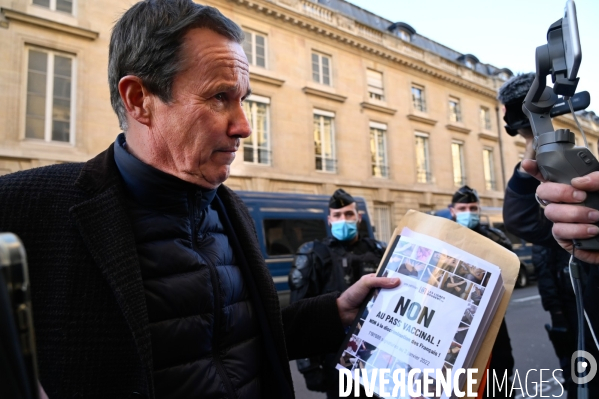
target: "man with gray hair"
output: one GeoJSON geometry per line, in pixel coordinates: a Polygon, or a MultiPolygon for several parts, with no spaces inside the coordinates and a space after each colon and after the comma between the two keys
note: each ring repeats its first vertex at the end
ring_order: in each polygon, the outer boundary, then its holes
{"type": "Polygon", "coordinates": [[[131,7],[114,26],[110,43],[109,78],[111,101],[124,131],[108,149],[84,164],[61,164],[0,177],[0,231],[12,231],[21,237],[28,252],[38,352],[40,380],[50,398],[294,398],[288,359],[335,351],[342,342],[345,328],[356,317],[359,305],[372,287],[396,287],[400,280],[366,276],[341,295],[334,293],[299,302],[281,311],[274,284],[260,252],[253,222],[243,202],[224,184],[241,141],[252,133],[241,103],[250,94],[248,62],[242,48],[243,33],[239,27],[214,8],[196,4],[190,0],[143,0],[131,7]]]}

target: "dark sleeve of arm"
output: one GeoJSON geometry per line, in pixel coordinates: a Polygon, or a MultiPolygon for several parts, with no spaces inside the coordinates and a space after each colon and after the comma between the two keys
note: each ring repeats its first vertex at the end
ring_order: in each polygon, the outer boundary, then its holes
{"type": "Polygon", "coordinates": [[[562,250],[555,248],[536,245],[532,249],[532,260],[538,280],[538,288],[542,303],[543,308],[547,311],[557,311],[562,309],[562,300],[559,295],[556,271],[552,269],[551,265],[556,262],[556,250],[562,250]]]}
{"type": "Polygon", "coordinates": [[[305,298],[313,297],[319,294],[319,279],[318,270],[323,268],[320,261],[313,251],[301,251],[306,246],[302,246],[299,251],[294,257],[288,277],[288,282],[290,289],[290,303],[294,303],[305,298]]]}
{"type": "Polygon", "coordinates": [[[544,215],[542,210],[535,197],[536,189],[540,183],[534,178],[527,175],[523,176],[517,169],[519,165],[517,165],[513,175],[509,181],[505,194],[503,210],[503,217],[506,230],[523,239],[534,244],[549,245],[554,241],[551,230],[552,224],[544,215]]]}
{"type": "Polygon", "coordinates": [[[328,353],[337,352],[345,336],[344,329],[340,319],[336,302],[339,293],[330,293],[312,298],[304,299],[290,305],[282,311],[284,330],[288,354],[290,360],[328,353]]]}

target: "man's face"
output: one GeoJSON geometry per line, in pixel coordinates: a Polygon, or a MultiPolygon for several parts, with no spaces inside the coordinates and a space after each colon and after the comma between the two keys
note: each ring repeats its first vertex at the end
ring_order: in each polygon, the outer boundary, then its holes
{"type": "Polygon", "coordinates": [[[450,209],[451,214],[454,219],[458,213],[466,212],[479,213],[480,209],[479,203],[477,202],[473,202],[471,203],[455,203],[450,209]]]}
{"type": "Polygon", "coordinates": [[[357,211],[356,204],[355,202],[341,208],[335,209],[329,208],[330,214],[329,212],[328,221],[331,225],[333,222],[345,220],[346,221],[355,221],[360,222],[361,218],[357,211]]]}
{"type": "Polygon", "coordinates": [[[152,119],[147,140],[150,151],[154,152],[154,159],[158,159],[156,167],[183,180],[208,188],[216,188],[229,177],[230,168],[240,144],[240,139],[248,137],[252,132],[242,107],[242,102],[249,94],[249,72],[247,59],[240,45],[206,28],[191,29],[184,37],[181,56],[182,69],[174,78],[172,90],[172,101],[168,104],[162,102],[156,96],[152,96],[152,119]]]}

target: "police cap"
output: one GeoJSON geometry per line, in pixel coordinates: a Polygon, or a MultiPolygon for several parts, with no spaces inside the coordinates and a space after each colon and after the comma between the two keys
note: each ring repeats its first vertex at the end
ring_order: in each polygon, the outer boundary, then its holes
{"type": "Polygon", "coordinates": [[[470,203],[479,202],[479,198],[476,190],[472,189],[466,185],[462,187],[457,191],[456,191],[452,198],[452,204],[459,203],[470,203]]]}
{"type": "Polygon", "coordinates": [[[343,189],[337,189],[331,197],[329,201],[329,208],[334,209],[339,209],[351,204],[355,202],[354,198],[343,189]]]}

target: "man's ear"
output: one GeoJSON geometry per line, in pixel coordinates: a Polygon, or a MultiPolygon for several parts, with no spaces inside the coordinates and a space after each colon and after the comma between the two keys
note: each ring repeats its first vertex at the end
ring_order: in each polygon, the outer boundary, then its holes
{"type": "Polygon", "coordinates": [[[150,102],[150,94],[144,86],[142,81],[138,76],[128,75],[120,79],[118,87],[121,98],[129,116],[138,122],[144,125],[148,125],[150,122],[151,111],[149,106],[150,102]]]}
{"type": "Polygon", "coordinates": [[[452,217],[454,218],[456,217],[456,213],[454,209],[452,208],[454,207],[449,207],[450,212],[452,217]]]}

